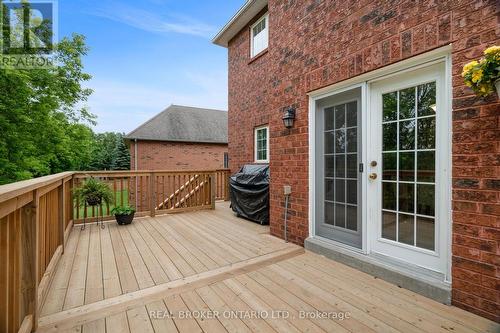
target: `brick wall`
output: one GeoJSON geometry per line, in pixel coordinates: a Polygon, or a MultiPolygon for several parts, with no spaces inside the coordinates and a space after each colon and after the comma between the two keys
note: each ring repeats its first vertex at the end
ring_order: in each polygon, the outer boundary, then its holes
{"type": "MultiPolygon", "coordinates": [[[[182,142],[147,141],[138,141],[137,145],[138,151],[138,170],[193,170],[216,169],[223,168],[224,164],[224,153],[228,151],[227,145],[219,144],[186,143],[182,142]]],[[[135,166],[135,153],[134,144],[133,140],[130,144],[131,160],[131,169],[134,170],[135,166]]]]}
{"type": "Polygon", "coordinates": [[[439,47],[452,43],[453,85],[453,303],[459,306],[494,320],[500,321],[500,270],[499,265],[500,245],[500,203],[499,199],[500,179],[499,102],[496,96],[481,98],[474,96],[471,90],[464,86],[460,75],[462,64],[480,56],[485,47],[500,43],[500,29],[499,8],[495,0],[471,1],[375,1],[369,0],[317,1],[269,0],[270,24],[269,51],[253,61],[249,59],[249,28],[244,29],[229,43],[229,152],[232,171],[253,160],[253,127],[270,123],[271,233],[279,237],[283,235],[284,199],[282,195],[282,186],[289,183],[293,188],[289,224],[290,240],[301,245],[308,234],[308,101],[306,93],[439,47]],[[283,108],[294,103],[297,109],[297,119],[291,131],[283,128],[281,117],[283,108]]]}

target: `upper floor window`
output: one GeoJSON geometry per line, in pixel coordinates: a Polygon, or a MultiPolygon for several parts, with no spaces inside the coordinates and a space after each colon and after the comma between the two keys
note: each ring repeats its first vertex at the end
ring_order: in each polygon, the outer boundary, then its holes
{"type": "Polygon", "coordinates": [[[255,129],[255,134],[254,132],[255,140],[255,162],[260,163],[269,163],[269,126],[264,126],[255,129]]]}
{"type": "Polygon", "coordinates": [[[269,33],[268,24],[268,14],[263,15],[258,21],[251,26],[251,57],[255,56],[266,49],[267,49],[268,45],[268,37],[269,33]]]}

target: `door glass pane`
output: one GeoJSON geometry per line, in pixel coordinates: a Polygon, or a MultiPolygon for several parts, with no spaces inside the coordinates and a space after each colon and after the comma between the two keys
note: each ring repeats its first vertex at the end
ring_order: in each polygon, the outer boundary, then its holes
{"type": "Polygon", "coordinates": [[[435,182],[435,151],[418,151],[417,154],[417,181],[422,182],[435,182]]]}
{"type": "Polygon", "coordinates": [[[397,180],[397,153],[383,153],[382,160],[382,170],[383,180],[397,180]]]}
{"type": "Polygon", "coordinates": [[[334,165],[334,156],[332,155],[330,156],[325,156],[325,176],[328,177],[334,177],[335,166],[334,165]]]}
{"type": "Polygon", "coordinates": [[[348,180],[347,183],[347,189],[346,187],[347,192],[346,199],[347,203],[356,205],[357,203],[357,180],[348,180]]]}
{"type": "Polygon", "coordinates": [[[340,104],[342,105],[335,106],[335,129],[345,128],[345,111],[346,105],[344,104],[340,104]]]}
{"type": "Polygon", "coordinates": [[[345,228],[345,205],[343,204],[335,204],[335,225],[342,228],[345,228]]]}
{"type": "Polygon", "coordinates": [[[394,122],[393,123],[383,124],[383,129],[382,127],[383,133],[383,150],[386,151],[395,151],[397,148],[397,137],[398,133],[397,128],[397,124],[398,123],[394,122]]]}
{"type": "Polygon", "coordinates": [[[334,107],[324,108],[324,127],[325,131],[326,131],[334,129],[334,107]]]}
{"type": "Polygon", "coordinates": [[[334,201],[334,181],[330,179],[325,179],[325,200],[330,201],[334,201]]]}
{"type": "Polygon", "coordinates": [[[394,241],[431,250],[435,249],[435,209],[436,194],[435,176],[436,158],[435,148],[436,134],[436,104],[436,86],[435,81],[384,94],[382,100],[382,185],[382,237],[394,241]]]}
{"type": "Polygon", "coordinates": [[[415,117],[415,107],[416,109],[415,100],[415,87],[412,87],[399,91],[399,119],[406,119],[415,117]]]}
{"type": "Polygon", "coordinates": [[[345,178],[345,159],[346,155],[344,154],[338,154],[336,155],[335,156],[335,162],[336,160],[335,167],[335,176],[341,178],[345,178]]]}
{"type": "Polygon", "coordinates": [[[347,205],[346,216],[346,228],[352,230],[357,230],[357,207],[355,206],[347,205]]]}
{"type": "Polygon", "coordinates": [[[336,130],[335,133],[335,152],[338,153],[343,153],[345,152],[346,144],[346,133],[344,129],[340,129],[342,130],[336,130]]]}
{"type": "Polygon", "coordinates": [[[324,133],[325,143],[324,147],[325,169],[325,223],[341,228],[357,231],[358,227],[358,168],[358,109],[357,102],[353,101],[346,104],[342,104],[329,108],[325,109],[325,128],[324,133]]]}
{"type": "Polygon", "coordinates": [[[416,229],[417,233],[416,246],[430,250],[435,250],[435,231],[434,220],[433,218],[429,218],[417,216],[417,222],[416,229]]]}
{"type": "Polygon", "coordinates": [[[339,179],[335,180],[335,201],[338,202],[342,203],[345,202],[345,180],[343,179],[339,179]]]}
{"type": "Polygon", "coordinates": [[[333,154],[334,152],[334,144],[335,140],[334,135],[335,134],[334,131],[327,131],[329,132],[325,132],[325,153],[328,154],[333,154]]]}
{"type": "Polygon", "coordinates": [[[357,154],[348,154],[347,157],[346,170],[347,178],[357,178],[358,168],[357,158],[357,154]]]}
{"type": "Polygon", "coordinates": [[[399,123],[399,149],[402,150],[412,150],[414,149],[415,137],[415,123],[414,119],[409,121],[403,121],[399,123]]]}
{"type": "Polygon", "coordinates": [[[325,202],[325,223],[327,224],[334,225],[335,218],[334,217],[334,203],[329,202],[325,202]]]}
{"type": "Polygon", "coordinates": [[[397,222],[396,213],[389,212],[383,211],[382,214],[382,237],[387,239],[396,241],[396,230],[397,222]]]}
{"type": "Polygon", "coordinates": [[[415,172],[414,168],[415,168],[414,152],[403,152],[399,153],[399,180],[402,181],[413,181],[414,179],[415,172]]]}
{"type": "Polygon", "coordinates": [[[434,185],[422,184],[417,184],[417,214],[422,215],[431,216],[435,216],[435,192],[434,185]]]}
{"type": "Polygon", "coordinates": [[[397,183],[389,182],[383,182],[382,187],[382,209],[393,210],[393,211],[397,210],[397,196],[396,198],[397,192],[397,183]]]}
{"type": "Polygon", "coordinates": [[[402,214],[398,214],[399,219],[398,228],[398,241],[409,245],[414,245],[414,216],[412,215],[402,214]]]}
{"type": "Polygon", "coordinates": [[[418,116],[422,116],[435,115],[436,105],[436,86],[435,82],[431,82],[418,86],[417,91],[417,96],[418,116]]]}
{"type": "Polygon", "coordinates": [[[346,126],[349,127],[357,127],[357,102],[355,101],[347,104],[346,115],[346,126]]]}
{"type": "Polygon", "coordinates": [[[397,92],[391,92],[393,93],[388,93],[383,95],[383,121],[388,121],[397,120],[397,92]]]}
{"type": "Polygon", "coordinates": [[[399,195],[398,193],[399,201],[399,211],[410,213],[414,213],[414,184],[403,183],[399,183],[399,195]]]}
{"type": "Polygon", "coordinates": [[[347,152],[356,152],[357,150],[357,129],[355,128],[348,128],[346,132],[346,138],[347,144],[346,146],[347,152]]]}
{"type": "Polygon", "coordinates": [[[418,149],[435,149],[435,117],[425,117],[427,118],[418,119],[418,126],[417,130],[418,132],[418,140],[417,138],[418,145],[418,149]]]}

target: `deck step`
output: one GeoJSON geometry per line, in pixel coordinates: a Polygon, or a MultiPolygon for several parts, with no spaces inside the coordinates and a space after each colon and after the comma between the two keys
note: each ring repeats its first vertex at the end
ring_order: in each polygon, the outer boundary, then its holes
{"type": "Polygon", "coordinates": [[[37,332],[55,332],[81,325],[144,305],[160,300],[170,295],[178,294],[189,291],[243,274],[248,273],[281,261],[286,260],[305,253],[304,248],[290,244],[285,248],[257,257],[245,260],[209,271],[159,285],[82,306],[60,312],[40,318],[37,332]]]}

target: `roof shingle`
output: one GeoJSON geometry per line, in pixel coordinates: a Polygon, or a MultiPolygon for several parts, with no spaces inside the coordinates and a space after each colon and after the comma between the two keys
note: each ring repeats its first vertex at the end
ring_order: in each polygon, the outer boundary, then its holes
{"type": "Polygon", "coordinates": [[[227,143],[227,126],[228,118],[227,111],[183,106],[177,105],[172,105],[125,136],[126,139],[165,141],[197,142],[202,143],[227,143]]]}

